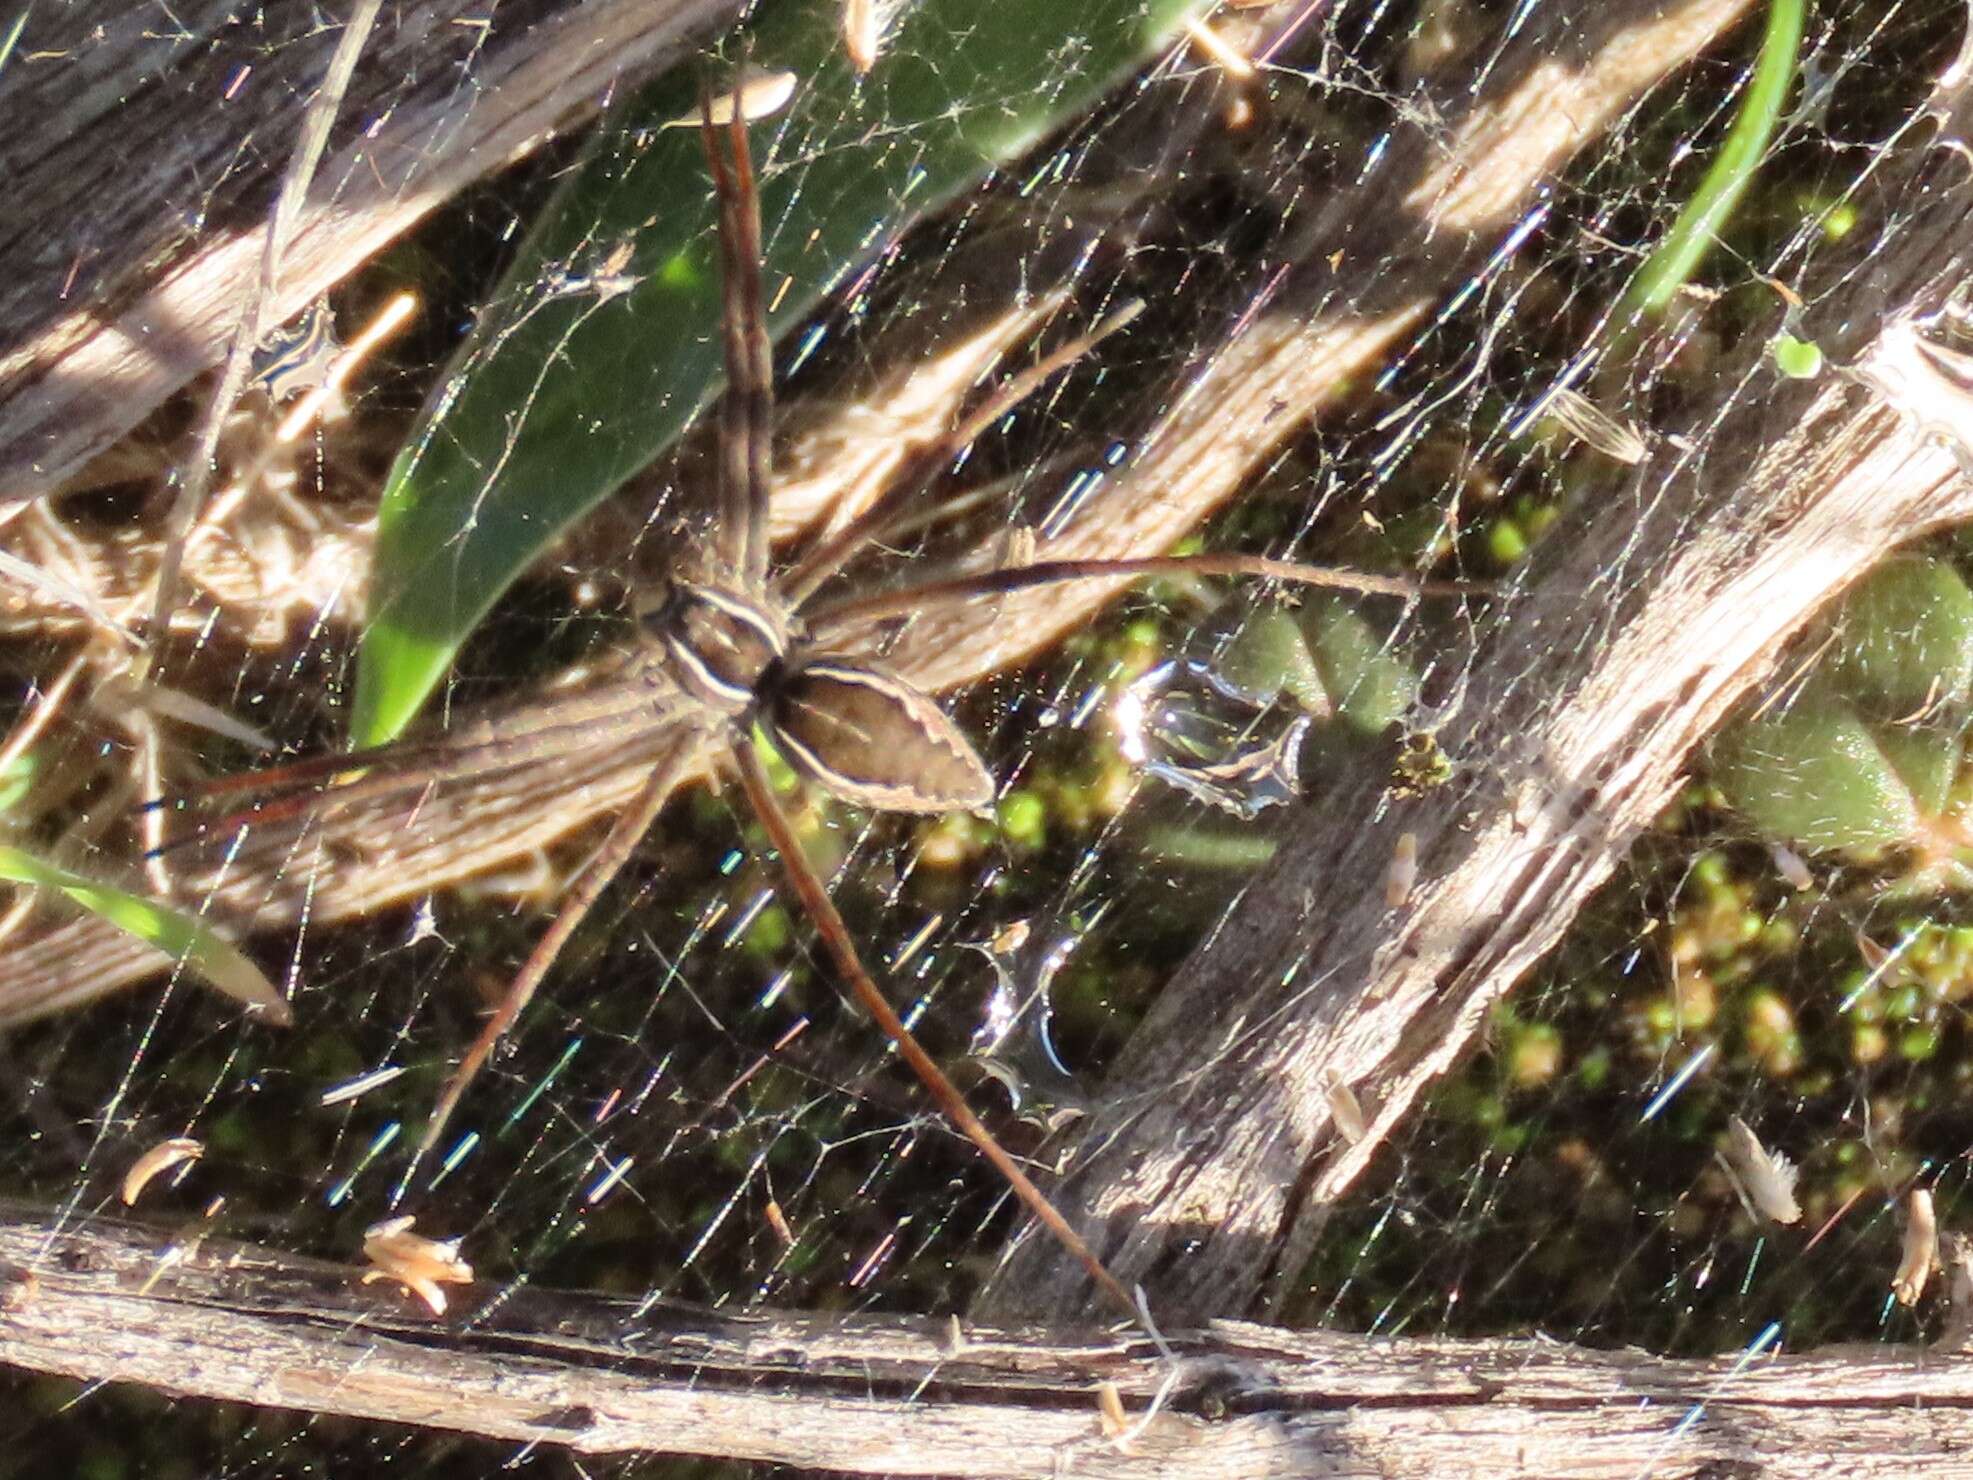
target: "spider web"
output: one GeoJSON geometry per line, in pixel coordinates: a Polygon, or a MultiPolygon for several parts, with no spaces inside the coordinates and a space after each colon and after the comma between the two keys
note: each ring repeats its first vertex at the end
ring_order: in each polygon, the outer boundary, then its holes
{"type": "MultiPolygon", "coordinates": [[[[403,1210],[462,1249],[483,1282],[847,1314],[966,1312],[1023,1220],[1008,1193],[840,992],[740,796],[686,790],[581,932],[411,1188],[406,1156],[439,1085],[600,836],[594,819],[354,919],[320,919],[318,873],[363,866],[349,844],[299,851],[284,880],[298,919],[256,943],[294,988],[295,1027],[260,1028],[188,980],[151,979],[7,1031],[0,1196],[82,1221],[111,1212],[124,1170],[166,1136],[198,1138],[204,1157],[146,1191],[137,1213],[175,1228],[223,1196],[217,1235],[356,1262],[366,1227],[403,1210]]],[[[1477,1046],[1383,1142],[1274,1312],[1283,1325],[1409,1336],[1518,1335],[1687,1356],[1935,1337],[1946,1317],[1936,1293],[1908,1311],[1890,1296],[1908,1190],[1929,1189],[1943,1229],[1965,1224],[1966,935],[1957,877],[1908,832],[1843,850],[1759,829],[1696,756],[1684,787],[1542,963],[1493,1009],[1477,1046]],[[1798,1225],[1763,1219],[1714,1157],[1735,1114],[1802,1165],[1798,1225]]],[[[1316,597],[1177,578],[1123,593],[1037,655],[1011,630],[1004,660],[949,702],[1002,787],[995,820],[876,818],[810,793],[787,802],[880,984],[1014,1152],[1049,1173],[1105,1096],[1107,1070],[1190,950],[1225,925],[1272,852],[1347,803],[1335,790],[1372,763],[1431,794],[1437,730],[1475,662],[1472,603],[1316,597]]],[[[1229,10],[1211,22],[1256,76],[1188,41],[860,269],[775,350],[788,481],[806,485],[922,432],[919,371],[995,324],[1016,366],[1129,300],[1142,317],[981,437],[935,490],[961,509],[852,570],[851,581],[900,581],[949,559],[1057,537],[1154,442],[1161,416],[1265,312],[1340,202],[1355,213],[1334,296],[1377,319],[1379,280],[1413,279],[1439,245],[1393,235],[1373,210],[1383,160],[1453,148],[1462,110],[1530,29],[1575,68],[1566,9],[1428,2],[1229,10]]],[[[1667,494],[1560,421],[1554,394],[1571,387],[1655,457],[1753,461],[1708,432],[1781,379],[1764,351],[1786,304],[1774,289],[1893,249],[1920,203],[1885,184],[1931,137],[1915,127],[1966,18],[1942,0],[1821,6],[1809,20],[1798,81],[1753,183],[1635,378],[1582,374],[1616,301],[1719,151],[1752,68],[1760,23],[1719,23],[1555,173],[1530,182],[1483,246],[1343,385],[1245,383],[1279,423],[1201,530],[1202,546],[1525,587],[1553,568],[1585,508],[1667,494]]],[[[363,368],[345,416],[276,451],[266,405],[250,397],[228,425],[221,470],[252,467],[255,493],[190,581],[198,621],[166,665],[168,682],[308,753],[335,743],[349,702],[364,533],[387,462],[478,351],[455,355],[580,143],[478,183],[331,295],[344,338],[403,284],[424,299],[416,328],[363,368]]],[[[291,1474],[354,1464],[383,1473],[742,1474],[740,1462],[593,1457],[10,1372],[4,1473],[291,1474]]],[[[502,602],[446,680],[433,725],[584,683],[632,643],[626,604],[703,514],[704,430],[577,527],[502,602]]],[[[45,508],[15,522],[10,549],[112,599],[122,551],[153,537],[189,402],[168,404],[45,508]]],[[[104,874],[132,869],[130,740],[105,699],[71,701],[39,744],[47,778],[9,818],[18,840],[104,874]]],[[[600,221],[590,246],[505,289],[514,334],[537,312],[608,313],[625,284],[600,221]]],[[[72,609],[25,596],[6,617],[7,664],[24,715],[86,646],[72,609]]],[[[1618,552],[1574,628],[1526,637],[1526,682],[1608,640],[1618,592],[1650,582],[1655,556],[1618,552]]],[[[1855,640],[1832,618],[1780,666],[1768,708],[1797,713],[1812,657],[1855,640]]],[[[76,63],[33,10],[1,76],[76,63]]],[[[807,138],[763,124],[756,145],[784,180],[815,167],[807,138]]],[[[246,763],[227,741],[192,738],[171,779],[246,763]]],[[[1507,761],[1447,755],[1454,791],[1507,761]]],[[[1770,757],[1777,787],[1822,763],[1791,752],[1770,757]]],[[[241,163],[284,159],[290,140],[250,138],[241,163]]],[[[961,393],[995,373],[986,356],[953,372],[961,393]]],[[[20,941],[54,928],[46,911],[8,922],[20,941]]],[[[1932,558],[1963,571],[1962,541],[1942,536],[1932,558]]]]}

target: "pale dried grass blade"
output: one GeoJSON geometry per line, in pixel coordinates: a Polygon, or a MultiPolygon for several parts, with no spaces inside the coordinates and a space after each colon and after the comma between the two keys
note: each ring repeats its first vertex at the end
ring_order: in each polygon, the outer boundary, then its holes
{"type": "Polygon", "coordinates": [[[127,1171],[120,1188],[121,1199],[126,1206],[134,1205],[146,1186],[159,1175],[173,1168],[201,1157],[205,1149],[202,1143],[194,1139],[181,1137],[161,1141],[142,1154],[127,1171]]]}
{"type": "Polygon", "coordinates": [[[1899,1303],[1908,1307],[1915,1305],[1923,1293],[1933,1270],[1939,1263],[1939,1242],[1932,1196],[1926,1188],[1912,1188],[1907,1200],[1907,1220],[1904,1233],[1901,1262],[1892,1282],[1892,1290],[1899,1303]]]}

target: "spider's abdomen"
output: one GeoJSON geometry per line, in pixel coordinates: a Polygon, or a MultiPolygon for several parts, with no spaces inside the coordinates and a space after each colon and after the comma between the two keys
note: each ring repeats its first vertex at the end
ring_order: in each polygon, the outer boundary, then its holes
{"type": "Polygon", "coordinates": [[[772,608],[716,586],[674,581],[663,605],[643,619],[644,629],[664,646],[676,678],[690,694],[721,712],[739,714],[751,706],[763,675],[786,655],[788,639],[785,621],[772,608]]]}
{"type": "Polygon", "coordinates": [[[759,719],[778,749],[807,777],[844,800],[880,810],[930,814],[979,809],[990,804],[996,791],[992,779],[968,740],[930,698],[886,668],[860,659],[824,654],[799,655],[766,686],[759,719]]]}

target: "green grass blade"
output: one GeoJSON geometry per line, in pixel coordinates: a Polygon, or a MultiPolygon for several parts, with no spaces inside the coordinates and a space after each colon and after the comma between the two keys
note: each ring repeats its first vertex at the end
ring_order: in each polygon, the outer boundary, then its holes
{"type": "Polygon", "coordinates": [[[284,1027],[292,1022],[290,1008],[266,976],[245,956],[197,918],[93,880],[9,846],[0,846],[0,879],[34,887],[56,890],[98,917],[159,950],[241,1004],[258,1011],[268,1021],[284,1027]]]}
{"type": "Polygon", "coordinates": [[[39,757],[32,749],[14,756],[5,767],[0,767],[0,815],[10,812],[30,793],[40,771],[39,757]]]}
{"type": "Polygon", "coordinates": [[[1715,243],[1720,230],[1751,183],[1771,140],[1799,68],[1799,54],[1804,26],[1805,0],[1771,0],[1765,34],[1753,75],[1727,137],[1696,192],[1683,209],[1663,243],[1649,257],[1629,285],[1615,321],[1622,327],[1642,316],[1661,314],[1715,243]]]}
{"type": "MultiPolygon", "coordinates": [[[[458,645],[512,580],[577,519],[668,446],[717,387],[719,294],[709,185],[695,129],[662,126],[695,110],[696,68],[655,83],[603,131],[526,244],[393,470],[383,499],[369,620],[360,652],[351,741],[362,747],[396,737],[449,667],[458,645]],[[607,262],[637,287],[618,296],[555,290],[607,262]],[[610,258],[631,246],[627,265],[610,258]]],[[[752,67],[796,72],[801,84],[787,113],[756,126],[773,332],[781,332],[893,239],[911,218],[948,200],[1093,103],[1110,83],[1157,49],[1200,0],[996,0],[925,0],[902,21],[877,66],[859,84],[841,55],[834,4],[777,5],[752,32],[752,67]]]]}

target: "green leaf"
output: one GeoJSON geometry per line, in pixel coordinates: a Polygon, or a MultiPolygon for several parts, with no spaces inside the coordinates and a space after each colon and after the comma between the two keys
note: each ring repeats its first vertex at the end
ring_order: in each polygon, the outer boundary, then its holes
{"type": "Polygon", "coordinates": [[[0,815],[11,811],[31,789],[40,768],[38,757],[33,750],[25,750],[12,758],[4,768],[0,768],[0,815]]]}
{"type": "Polygon", "coordinates": [[[1297,614],[1285,608],[1271,606],[1248,616],[1218,659],[1219,680],[1263,705],[1285,691],[1306,713],[1325,714],[1331,707],[1328,692],[1297,614]]]}
{"type": "Polygon", "coordinates": [[[1905,727],[1883,724],[1870,726],[1877,747],[1909,793],[1921,816],[1938,817],[1947,810],[1964,755],[1965,735],[1958,727],[1905,727]]]}
{"type": "Polygon", "coordinates": [[[0,846],[0,879],[26,885],[57,890],[91,913],[166,954],[236,1001],[259,1012],[268,1021],[285,1027],[292,1022],[291,1010],[269,980],[248,958],[195,917],[90,879],[12,847],[0,846]]]}
{"type": "Polygon", "coordinates": [[[1303,607],[1303,624],[1327,693],[1332,697],[1338,716],[1361,734],[1376,735],[1403,719],[1417,697],[1418,678],[1405,653],[1390,642],[1387,629],[1376,626],[1347,601],[1334,597],[1315,597],[1303,607]]]}
{"type": "MultiPolygon", "coordinates": [[[[694,111],[698,69],[688,68],[655,84],[598,136],[523,249],[394,467],[383,498],[369,618],[360,654],[351,743],[375,746],[397,736],[450,665],[459,644],[506,587],[565,529],[670,444],[717,387],[719,298],[709,186],[695,129],[663,126],[694,111]],[[635,289],[617,296],[555,290],[606,263],[635,289]]],[[[886,249],[915,215],[935,208],[1091,105],[1114,79],[1161,45],[1200,0],[1001,0],[984,12],[975,0],[924,0],[903,19],[876,68],[858,81],[841,55],[834,4],[776,5],[752,32],[752,68],[793,71],[802,81],[789,112],[753,129],[759,160],[771,333],[784,331],[859,266],[886,249]]]]}
{"type": "Polygon", "coordinates": [[[1723,794],[1762,834],[1810,851],[1865,851],[1907,842],[1918,835],[1925,812],[1911,788],[1879,744],[1871,729],[1846,702],[1818,693],[1725,732],[1714,748],[1714,776],[1723,794]]]}
{"type": "Polygon", "coordinates": [[[1973,683],[1973,593],[1950,564],[1929,558],[1905,557],[1886,561],[1860,582],[1843,604],[1838,650],[1830,670],[1831,680],[1872,718],[1889,721],[1924,713],[1962,718],[1973,683]]]}
{"type": "Polygon", "coordinates": [[[1777,335],[1771,344],[1771,352],[1776,365],[1783,375],[1796,379],[1812,379],[1819,375],[1825,360],[1818,345],[1784,332],[1777,335]]]}

